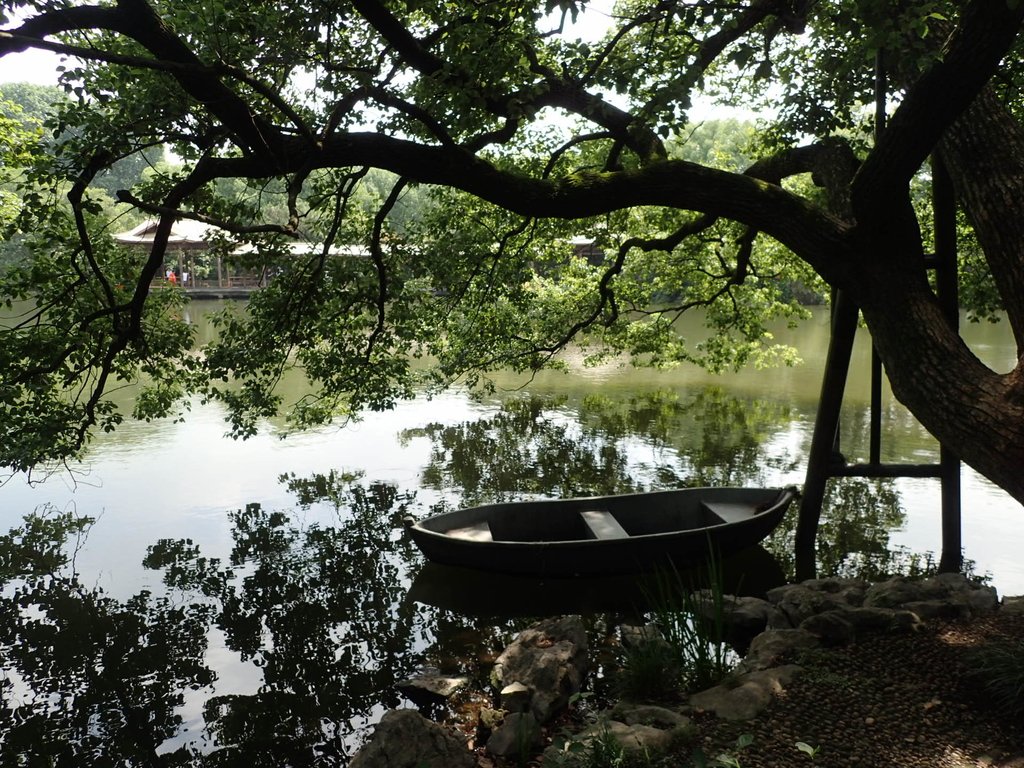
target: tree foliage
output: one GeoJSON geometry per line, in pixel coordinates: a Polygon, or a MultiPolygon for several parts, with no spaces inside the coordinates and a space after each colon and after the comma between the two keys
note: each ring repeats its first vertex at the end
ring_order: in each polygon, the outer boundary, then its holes
{"type": "Polygon", "coordinates": [[[612,11],[586,0],[461,3],[355,0],[351,5],[128,0],[96,5],[13,1],[3,7],[19,13],[0,40],[0,56],[35,46],[71,55],[61,79],[67,97],[52,122],[54,141],[25,164],[17,223],[33,254],[3,276],[3,296],[20,304],[2,347],[0,463],[23,468],[76,455],[95,426],[113,428],[123,416],[105,396],[114,380],[144,381],[136,416],[171,413],[182,397],[193,393],[227,402],[236,433],[246,435],[281,404],[273,388],[288,367],[300,368],[317,387],[292,409],[298,425],[391,404],[419,389],[506,366],[527,370],[552,363],[569,342],[582,342],[595,357],[626,350],[655,365],[691,359],[719,369],[762,358],[767,317],[800,312],[788,297],[795,280],[847,291],[864,313],[897,395],[927,428],[985,474],[1024,501],[1024,381],[988,370],[963,344],[932,289],[916,184],[934,155],[949,169],[975,246],[973,262],[995,289],[1018,340],[1024,343],[1023,195],[1024,137],[1019,124],[1019,33],[1024,4],[1004,1],[855,0],[755,2],[621,0],[612,11]],[[198,357],[167,293],[150,288],[163,263],[170,223],[181,216],[219,225],[230,243],[283,272],[243,316],[224,318],[221,337],[198,357]],[[153,248],[144,254],[118,252],[108,241],[113,224],[91,189],[123,159],[165,145],[183,162],[116,194],[123,206],[161,221],[153,248]],[[694,104],[708,102],[762,110],[760,129],[724,157],[692,131],[694,104]],[[702,307],[718,333],[699,347],[672,332],[676,313],[702,307]],[[594,241],[603,257],[574,258],[573,238],[594,241]],[[337,257],[333,245],[363,245],[366,258],[337,257]],[[880,93],[889,105],[884,127],[870,106],[880,93]],[[606,30],[582,35],[579,22],[593,20],[606,30]],[[297,238],[310,243],[298,256],[284,246],[297,238]],[[412,195],[423,217],[401,215],[412,195]]]}

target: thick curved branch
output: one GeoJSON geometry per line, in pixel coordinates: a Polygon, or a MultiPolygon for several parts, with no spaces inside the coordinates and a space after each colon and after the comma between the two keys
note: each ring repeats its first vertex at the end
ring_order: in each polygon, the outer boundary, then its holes
{"type": "Polygon", "coordinates": [[[529,103],[535,108],[556,107],[581,116],[605,129],[621,140],[643,160],[662,159],[668,156],[660,137],[634,115],[607,102],[599,95],[592,94],[562,77],[548,82],[547,90],[533,98],[518,96],[511,98],[521,103],[529,103]]]}
{"type": "MultiPolygon", "coordinates": [[[[819,183],[827,188],[830,198],[841,198],[856,167],[856,159],[848,144],[840,140],[831,140],[789,150],[757,162],[747,169],[743,175],[777,185],[784,178],[803,173],[812,172],[819,183]]],[[[620,273],[630,250],[671,252],[687,238],[705,231],[717,222],[718,216],[707,214],[688,222],[667,236],[658,238],[632,237],[620,244],[615,258],[603,274],[598,287],[599,300],[596,306],[587,316],[576,322],[557,343],[540,351],[552,353],[570,343],[577,333],[594,324],[610,306],[611,313],[607,322],[612,323],[619,315],[611,282],[620,273]]],[[[759,232],[756,228],[748,226],[738,241],[736,265],[720,277],[724,280],[723,287],[710,297],[692,301],[674,308],[678,313],[700,306],[708,306],[730,291],[732,287],[743,283],[752,268],[753,246],[759,232]]]]}
{"type": "MultiPolygon", "coordinates": [[[[82,324],[83,330],[96,317],[103,315],[114,316],[114,332],[109,341],[98,355],[88,361],[96,378],[90,382],[85,365],[76,375],[80,382],[82,395],[90,387],[82,407],[82,417],[74,428],[74,449],[82,448],[91,430],[97,423],[103,398],[114,375],[117,358],[134,342],[144,343],[141,333],[143,312],[151,281],[162,263],[174,218],[170,215],[164,215],[159,222],[150,254],[140,273],[133,296],[127,304],[109,306],[87,318],[82,324]]],[[[188,177],[175,186],[166,202],[169,208],[175,209],[195,189],[193,177],[188,177]]],[[[90,253],[90,243],[84,239],[82,245],[108,300],[114,302],[112,290],[90,253]]],[[[65,360],[73,352],[69,348],[64,355],[65,360]]]]}
{"type": "Polygon", "coordinates": [[[353,0],[352,5],[397,52],[407,63],[418,71],[427,75],[433,74],[444,68],[445,62],[427,49],[420,42],[388,9],[375,0],[353,0]]]}
{"type": "Polygon", "coordinates": [[[1018,191],[1020,179],[1024,178],[1024,127],[1008,110],[991,87],[986,87],[980,96],[944,135],[940,143],[940,153],[949,171],[958,197],[971,222],[990,268],[1019,349],[1024,351],[1024,261],[1020,256],[1024,202],[1018,191]]]}
{"type": "Polygon", "coordinates": [[[113,289],[105,273],[97,262],[85,218],[83,207],[83,203],[87,188],[97,173],[109,164],[110,160],[108,153],[98,153],[91,158],[86,168],[79,174],[67,196],[71,205],[81,247],[89,264],[92,275],[100,285],[108,307],[114,309],[117,305],[113,289]]]}
{"type": "Polygon", "coordinates": [[[850,185],[859,167],[860,162],[847,142],[836,136],[809,145],[792,148],[755,162],[744,173],[749,176],[774,184],[780,184],[783,179],[805,173],[811,173],[813,182],[825,190],[831,213],[846,218],[852,217],[850,197],[850,185]]]}
{"type": "Polygon", "coordinates": [[[364,355],[364,361],[368,364],[373,363],[373,354],[378,341],[385,332],[388,297],[388,272],[381,243],[384,224],[408,183],[407,179],[399,179],[393,186],[388,196],[375,215],[371,241],[371,256],[378,278],[378,291],[375,304],[376,322],[368,338],[364,355]]]}
{"type": "Polygon", "coordinates": [[[501,169],[459,148],[428,146],[371,133],[351,133],[333,137],[315,150],[296,139],[283,168],[275,161],[255,157],[211,159],[206,167],[205,181],[223,177],[260,178],[307,167],[322,168],[372,165],[416,181],[458,188],[515,213],[536,218],[576,218],[599,215],[639,205],[663,206],[706,213],[747,224],[777,239],[806,260],[829,281],[842,281],[849,257],[848,225],[838,218],[774,184],[744,175],[718,170],[679,160],[664,161],[641,169],[601,173],[582,172],[555,179],[537,179],[501,169]]]}
{"type": "Polygon", "coordinates": [[[141,328],[141,320],[151,283],[158,273],[163,263],[173,225],[184,201],[205,183],[206,168],[210,156],[203,156],[189,175],[174,185],[164,201],[163,207],[165,211],[161,215],[158,225],[154,233],[153,243],[146,261],[142,267],[130,303],[130,323],[125,336],[125,344],[128,337],[138,334],[141,328]]]}

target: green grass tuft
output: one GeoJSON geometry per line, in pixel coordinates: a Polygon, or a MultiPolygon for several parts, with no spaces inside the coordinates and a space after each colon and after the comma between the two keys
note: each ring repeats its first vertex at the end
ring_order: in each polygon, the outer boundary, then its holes
{"type": "Polygon", "coordinates": [[[683,673],[679,651],[666,641],[654,639],[627,648],[624,652],[621,668],[616,678],[615,688],[619,697],[628,701],[667,701],[678,698],[681,692],[683,673]]]}
{"type": "Polygon", "coordinates": [[[1006,640],[992,642],[971,651],[967,659],[970,672],[984,697],[994,706],[1005,711],[1006,715],[1018,719],[1024,717],[1024,640],[1006,640]]]}

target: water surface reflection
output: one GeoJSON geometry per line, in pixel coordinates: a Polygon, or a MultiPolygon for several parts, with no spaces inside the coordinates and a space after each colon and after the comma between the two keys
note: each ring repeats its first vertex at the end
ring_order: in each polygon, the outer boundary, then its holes
{"type": "MultiPolygon", "coordinates": [[[[245,444],[226,441],[218,409],[196,405],[184,423],[135,423],[97,438],[88,468],[76,467],[78,487],[50,482],[34,489],[12,480],[0,495],[0,765],[113,766],[344,766],[369,727],[388,706],[407,706],[395,683],[422,666],[466,674],[483,685],[491,659],[532,615],[585,610],[596,646],[623,613],[642,611],[642,583],[490,581],[425,566],[405,535],[401,520],[467,504],[536,496],[615,493],[696,485],[780,485],[801,483],[827,333],[827,316],[821,312],[799,330],[778,329],[777,341],[794,345],[809,364],[803,368],[746,372],[720,379],[692,369],[643,371],[607,366],[539,376],[505,404],[456,392],[407,404],[344,430],[326,429],[277,441],[274,426],[245,444]]],[[[929,568],[929,550],[938,546],[938,488],[933,482],[851,480],[830,484],[820,534],[819,573],[871,578],[929,568]]],[[[965,469],[965,543],[1002,591],[1024,591],[1020,507],[965,469]]],[[[731,577],[738,591],[757,592],[792,572],[793,514],[731,577]]],[[[853,459],[866,453],[866,343],[857,344],[844,415],[844,451],[853,459]]],[[[935,443],[897,406],[888,406],[884,460],[935,460],[935,443]]],[[[995,366],[1015,361],[1013,341],[990,326],[965,328],[977,349],[995,366]]],[[[498,379],[511,390],[524,382],[498,379]]]]}
{"type": "MultiPolygon", "coordinates": [[[[287,502],[274,506],[254,502],[225,516],[228,544],[220,549],[185,536],[151,533],[137,589],[108,590],[79,561],[93,534],[116,522],[50,509],[33,514],[0,539],[0,652],[0,765],[342,766],[385,708],[410,705],[397,691],[397,682],[423,666],[469,675],[483,687],[490,660],[532,615],[587,610],[592,634],[601,635],[624,613],[643,611],[641,582],[497,583],[426,567],[404,532],[403,519],[458,505],[534,495],[608,493],[706,483],[779,484],[799,469],[799,456],[769,439],[795,416],[785,407],[704,388],[685,396],[650,392],[626,400],[519,397],[469,419],[436,421],[402,432],[402,442],[426,447],[421,479],[406,487],[339,470],[278,476],[287,502]]],[[[872,577],[927,567],[920,553],[902,553],[889,539],[906,518],[892,483],[856,480],[830,488],[820,550],[821,572],[872,577]]],[[[779,583],[791,569],[792,516],[762,547],[732,569],[736,589],[752,594],[779,583]]]]}

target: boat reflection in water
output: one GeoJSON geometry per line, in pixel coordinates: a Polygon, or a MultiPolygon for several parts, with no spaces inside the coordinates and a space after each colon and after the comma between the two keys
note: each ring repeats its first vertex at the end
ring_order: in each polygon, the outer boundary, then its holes
{"type": "MultiPolygon", "coordinates": [[[[709,576],[707,563],[686,570],[655,572],[573,577],[535,577],[482,571],[475,569],[428,562],[419,570],[410,587],[409,598],[416,602],[466,616],[540,617],[573,613],[588,614],[608,613],[641,614],[648,610],[650,595],[657,595],[666,582],[690,588],[698,588],[707,584],[709,576]]],[[[753,546],[726,558],[715,565],[716,576],[726,594],[763,596],[767,590],[786,583],[785,573],[775,557],[761,546],[753,546]]]]}

